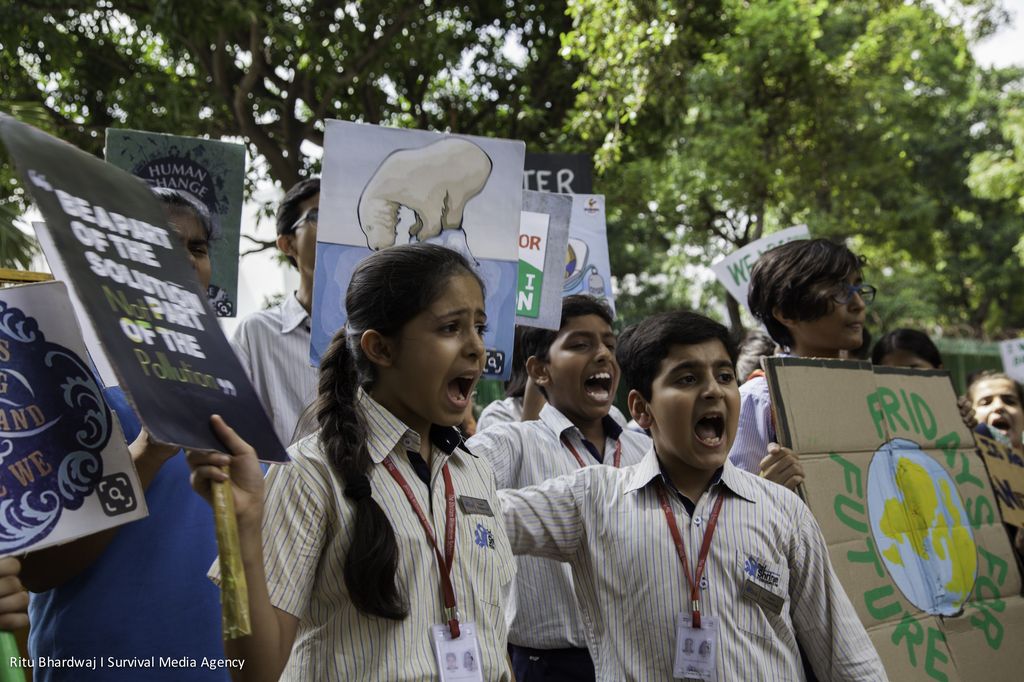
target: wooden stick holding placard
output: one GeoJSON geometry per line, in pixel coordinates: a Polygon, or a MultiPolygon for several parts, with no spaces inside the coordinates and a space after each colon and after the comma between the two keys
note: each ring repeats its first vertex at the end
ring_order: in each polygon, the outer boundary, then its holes
{"type": "MultiPolygon", "coordinates": [[[[212,481],[211,494],[213,506],[221,572],[222,627],[225,638],[234,639],[252,634],[248,598],[247,582],[241,557],[240,543],[232,490],[229,482],[212,481]]],[[[227,468],[223,468],[224,473],[228,473],[227,468]]]]}

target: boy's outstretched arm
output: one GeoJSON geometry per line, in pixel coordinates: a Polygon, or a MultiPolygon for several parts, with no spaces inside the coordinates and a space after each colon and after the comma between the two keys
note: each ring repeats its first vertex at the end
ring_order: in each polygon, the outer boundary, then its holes
{"type": "Polygon", "coordinates": [[[571,560],[579,550],[585,535],[581,510],[581,503],[587,469],[582,469],[573,473],[547,480],[541,484],[518,489],[507,489],[498,491],[506,531],[514,554],[524,554],[566,562],[571,560]]]}
{"type": "Polygon", "coordinates": [[[884,668],[875,648],[831,565],[826,544],[819,526],[806,504],[798,504],[792,526],[794,530],[788,554],[790,577],[789,585],[791,613],[796,634],[818,678],[823,680],[846,681],[884,681],[888,679],[884,668]]]}
{"type": "Polygon", "coordinates": [[[269,595],[263,557],[262,527],[264,491],[264,477],[255,450],[217,415],[210,418],[214,431],[231,454],[189,452],[188,457],[193,488],[210,503],[211,499],[211,485],[213,481],[230,482],[238,524],[240,548],[247,584],[252,634],[243,638],[225,640],[225,656],[246,661],[240,670],[232,669],[232,678],[237,681],[264,680],[278,680],[288,660],[298,628],[299,618],[272,606],[269,595]],[[228,467],[229,474],[224,472],[223,467],[228,467]]]}

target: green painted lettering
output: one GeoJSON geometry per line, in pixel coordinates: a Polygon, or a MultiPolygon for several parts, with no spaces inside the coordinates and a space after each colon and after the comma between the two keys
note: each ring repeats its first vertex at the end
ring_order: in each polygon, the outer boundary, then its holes
{"type": "Polygon", "coordinates": [[[999,589],[995,582],[988,576],[981,576],[976,581],[973,599],[976,602],[985,602],[988,607],[997,612],[1001,612],[1005,611],[1006,603],[1000,596],[999,589]],[[986,591],[989,596],[984,596],[986,591]]]}
{"type": "Polygon", "coordinates": [[[864,505],[843,495],[837,495],[835,499],[834,506],[836,517],[845,525],[859,533],[865,534],[868,533],[868,527],[866,522],[852,518],[844,509],[849,508],[863,518],[865,512],[864,505]]]}
{"type": "Polygon", "coordinates": [[[970,605],[977,609],[977,613],[971,617],[970,621],[974,626],[983,631],[987,644],[993,649],[999,649],[1004,635],[1004,629],[1001,623],[989,609],[989,602],[971,602],[970,605]]]}
{"type": "Polygon", "coordinates": [[[934,438],[937,432],[937,423],[933,413],[928,404],[916,393],[911,393],[911,402],[913,406],[913,410],[921,427],[921,431],[926,439],[930,439],[934,438]]]}
{"type": "Polygon", "coordinates": [[[878,621],[883,621],[898,615],[902,608],[898,600],[894,600],[890,603],[882,606],[877,606],[878,602],[894,595],[895,591],[891,584],[887,584],[868,591],[864,593],[865,604],[871,616],[878,621]]]}
{"type": "Polygon", "coordinates": [[[905,611],[902,620],[895,628],[891,637],[891,640],[894,645],[899,646],[902,639],[906,639],[906,643],[909,661],[913,667],[917,667],[917,660],[915,647],[920,646],[924,641],[924,632],[921,623],[915,619],[910,613],[905,611]]]}
{"type": "Polygon", "coordinates": [[[973,528],[979,528],[983,525],[989,525],[995,522],[995,511],[992,502],[985,496],[978,496],[974,498],[969,498],[965,500],[965,506],[973,528]],[[984,513],[987,509],[987,514],[984,513]]]}
{"type": "Polygon", "coordinates": [[[945,646],[941,650],[936,644],[940,642],[944,645],[946,641],[942,632],[936,628],[928,627],[928,638],[925,656],[925,661],[924,670],[931,677],[942,682],[948,682],[948,677],[943,671],[936,669],[936,662],[940,662],[943,666],[949,662],[948,655],[944,652],[945,646]]]}
{"type": "Polygon", "coordinates": [[[970,468],[970,461],[966,453],[959,452],[961,472],[955,476],[956,484],[961,485],[968,483],[980,488],[984,487],[982,480],[971,473],[970,468]]]}
{"type": "Polygon", "coordinates": [[[996,582],[1000,587],[1005,583],[1008,566],[1007,561],[1000,557],[991,553],[983,545],[978,545],[978,554],[987,562],[987,568],[986,575],[992,576],[997,569],[998,573],[996,577],[996,582]]]}
{"type": "Polygon", "coordinates": [[[857,563],[869,563],[873,565],[879,577],[885,577],[885,571],[877,553],[871,536],[866,537],[866,549],[861,552],[850,550],[847,555],[849,561],[857,563]]]}
{"type": "Polygon", "coordinates": [[[956,453],[960,446],[960,439],[957,433],[953,431],[937,440],[935,444],[938,449],[942,451],[946,458],[948,467],[953,467],[956,453]]]}
{"type": "Polygon", "coordinates": [[[844,480],[847,492],[855,495],[859,499],[863,499],[863,495],[862,472],[860,467],[832,451],[829,456],[831,460],[842,466],[844,471],[844,480]]]}

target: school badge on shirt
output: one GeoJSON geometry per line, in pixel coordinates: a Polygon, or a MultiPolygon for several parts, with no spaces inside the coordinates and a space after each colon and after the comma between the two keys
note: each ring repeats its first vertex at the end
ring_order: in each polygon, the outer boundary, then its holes
{"type": "Polygon", "coordinates": [[[754,557],[748,557],[744,566],[746,577],[740,596],[759,605],[766,611],[777,615],[781,613],[785,602],[785,597],[773,591],[778,588],[781,578],[780,574],[772,569],[765,563],[754,557]]]}

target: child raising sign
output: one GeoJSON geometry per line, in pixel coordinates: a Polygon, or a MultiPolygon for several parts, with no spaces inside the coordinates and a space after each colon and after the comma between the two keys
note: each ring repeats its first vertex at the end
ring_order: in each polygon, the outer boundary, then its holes
{"type": "Polygon", "coordinates": [[[468,453],[457,430],[483,367],[485,315],[482,285],[463,257],[444,247],[416,243],[380,250],[359,263],[346,294],[347,324],[334,338],[322,360],[316,416],[320,430],[289,448],[292,464],[272,467],[264,483],[254,451],[217,417],[211,423],[231,454],[190,453],[194,488],[208,499],[211,480],[230,480],[219,467],[230,466],[252,617],[253,636],[225,642],[227,655],[247,661],[235,679],[335,680],[509,680],[502,598],[516,568],[499,518],[494,475],[488,463],[468,453]]]}

